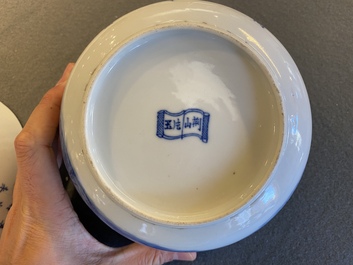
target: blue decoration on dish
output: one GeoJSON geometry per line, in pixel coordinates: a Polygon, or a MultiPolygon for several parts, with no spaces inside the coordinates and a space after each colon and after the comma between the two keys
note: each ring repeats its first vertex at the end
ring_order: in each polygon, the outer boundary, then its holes
{"type": "MultiPolygon", "coordinates": [[[[3,182],[0,186],[0,193],[4,192],[8,192],[9,191],[9,187],[5,184],[3,182]]],[[[0,229],[3,229],[5,222],[5,220],[1,220],[0,223],[0,229]]],[[[4,205],[4,202],[2,201],[0,201],[0,207],[1,209],[4,205]]],[[[7,208],[6,206],[7,211],[9,211],[11,207],[11,206],[10,204],[7,208]]]]}
{"type": "Polygon", "coordinates": [[[157,131],[156,135],[160,138],[168,140],[172,140],[181,139],[191,136],[195,136],[199,138],[202,142],[207,143],[208,141],[208,130],[210,117],[209,113],[197,108],[190,108],[177,113],[173,113],[166,110],[162,110],[158,111],[157,116],[157,131]]]}
{"type": "Polygon", "coordinates": [[[0,187],[0,192],[8,191],[8,186],[7,188],[6,184],[2,183],[2,185],[0,187]]]}

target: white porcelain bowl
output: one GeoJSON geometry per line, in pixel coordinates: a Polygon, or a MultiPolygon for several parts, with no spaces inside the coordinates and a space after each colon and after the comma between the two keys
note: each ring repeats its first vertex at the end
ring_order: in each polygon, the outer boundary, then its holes
{"type": "Polygon", "coordinates": [[[119,19],[97,36],[81,55],[69,80],[62,104],[61,131],[65,162],[77,190],[94,212],[112,228],[133,240],[164,249],[183,251],[212,249],[235,242],[255,231],[270,219],[287,201],[299,181],[308,157],[311,138],[311,118],[309,102],[303,81],[292,59],[280,43],[263,27],[244,15],[230,8],[204,1],[169,1],[148,6],[135,11],[119,19]]]}

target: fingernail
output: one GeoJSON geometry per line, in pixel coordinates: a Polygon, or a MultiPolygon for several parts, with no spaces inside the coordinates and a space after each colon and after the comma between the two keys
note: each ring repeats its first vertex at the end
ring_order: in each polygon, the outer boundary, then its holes
{"type": "Polygon", "coordinates": [[[185,252],[187,253],[179,252],[181,253],[177,253],[177,255],[176,260],[187,261],[194,261],[196,259],[197,255],[197,253],[195,252],[185,252]]]}
{"type": "Polygon", "coordinates": [[[67,78],[68,80],[68,76],[72,70],[75,64],[73,63],[69,63],[66,67],[61,78],[60,79],[57,83],[56,85],[65,85],[66,83],[67,78]]]}

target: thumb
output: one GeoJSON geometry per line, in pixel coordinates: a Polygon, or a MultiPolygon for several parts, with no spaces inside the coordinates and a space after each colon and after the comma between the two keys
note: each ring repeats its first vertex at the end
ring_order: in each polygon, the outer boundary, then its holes
{"type": "Polygon", "coordinates": [[[128,246],[119,249],[119,254],[114,258],[114,262],[119,264],[138,265],[161,265],[174,260],[187,261],[191,261],[195,260],[197,256],[196,252],[172,252],[155,249],[135,243],[128,246]]]}

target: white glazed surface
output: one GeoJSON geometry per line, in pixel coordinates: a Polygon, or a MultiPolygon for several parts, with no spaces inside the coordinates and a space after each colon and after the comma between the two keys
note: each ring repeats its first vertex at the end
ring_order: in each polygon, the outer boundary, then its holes
{"type": "Polygon", "coordinates": [[[5,105],[0,102],[0,159],[0,236],[8,211],[12,204],[12,196],[15,179],[17,168],[14,146],[14,140],[15,138],[22,128],[19,122],[13,113],[5,105]]]}
{"type": "Polygon", "coordinates": [[[268,180],[278,157],[282,142],[283,131],[282,110],[276,89],[266,75],[250,56],[232,42],[206,29],[178,27],[174,24],[173,29],[160,29],[136,39],[124,47],[119,47],[118,52],[104,64],[103,69],[97,69],[93,77],[94,83],[86,90],[87,98],[85,120],[85,153],[92,161],[91,171],[96,172],[95,177],[112,199],[127,206],[134,213],[158,222],[177,225],[194,225],[216,220],[233,213],[253,200],[268,180]],[[164,110],[174,113],[189,109],[187,120],[180,115],[175,118],[164,114],[164,110]],[[156,136],[157,113],[162,110],[162,123],[156,136]],[[202,119],[207,119],[207,129],[202,126],[202,119]],[[194,113],[195,108],[203,111],[200,115],[194,113]],[[180,133],[190,135],[179,139],[180,133]],[[201,116],[206,111],[207,117],[201,116]]]}
{"type": "Polygon", "coordinates": [[[309,153],[311,137],[311,118],[310,107],[305,87],[296,65],[281,44],[265,29],[251,19],[236,11],[220,5],[202,1],[188,2],[164,2],[152,5],[135,11],[125,16],[103,31],[87,48],[79,59],[70,79],[64,96],[61,120],[61,133],[64,139],[63,146],[66,164],[80,194],[99,216],[117,231],[134,240],[159,248],[182,251],[199,251],[217,248],[236,242],[256,231],[271,219],[281,208],[289,198],[300,180],[309,153]],[[262,194],[250,205],[235,215],[217,222],[183,229],[171,226],[157,225],[154,222],[139,218],[117,205],[98,184],[88,166],[91,161],[87,161],[83,151],[82,131],[78,129],[82,121],[83,108],[82,103],[85,99],[84,92],[92,75],[110,51],[135,34],[157,25],[183,22],[198,24],[202,23],[212,27],[226,31],[236,37],[239,42],[253,52],[270,73],[280,92],[283,105],[283,112],[286,125],[284,129],[285,140],[273,178],[262,194]]]}

